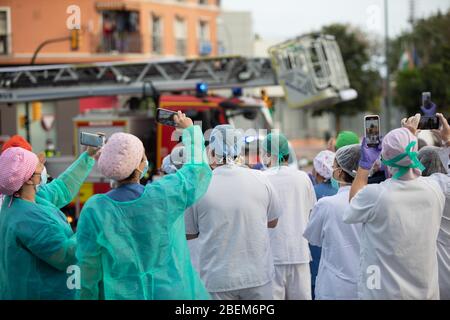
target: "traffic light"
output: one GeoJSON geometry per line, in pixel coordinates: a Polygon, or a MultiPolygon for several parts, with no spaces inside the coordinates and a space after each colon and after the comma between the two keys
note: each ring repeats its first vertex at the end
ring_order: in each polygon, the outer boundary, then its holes
{"type": "Polygon", "coordinates": [[[72,29],[70,32],[70,46],[72,51],[75,51],[79,49],[80,39],[80,30],[78,29],[72,29]]]}
{"type": "Polygon", "coordinates": [[[273,108],[273,103],[272,99],[268,96],[266,90],[262,89],[261,92],[261,98],[265,103],[268,108],[271,109],[273,108]]]}
{"type": "Polygon", "coordinates": [[[40,121],[42,117],[42,103],[40,102],[32,102],[31,106],[32,108],[32,121],[40,121]]]}

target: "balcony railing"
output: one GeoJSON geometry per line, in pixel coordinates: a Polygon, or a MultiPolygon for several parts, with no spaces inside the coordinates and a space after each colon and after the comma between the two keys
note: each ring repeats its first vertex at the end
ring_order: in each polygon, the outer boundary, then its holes
{"type": "Polygon", "coordinates": [[[93,45],[98,53],[142,53],[142,41],[140,33],[136,32],[115,32],[110,34],[100,34],[92,36],[93,45]]]}

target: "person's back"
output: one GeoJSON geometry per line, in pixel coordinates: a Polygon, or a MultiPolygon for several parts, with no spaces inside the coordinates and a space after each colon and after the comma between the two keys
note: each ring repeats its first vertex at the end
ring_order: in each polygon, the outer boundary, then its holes
{"type": "Polygon", "coordinates": [[[302,299],[311,299],[311,275],[309,265],[311,259],[307,240],[302,236],[308,222],[310,213],[316,201],[314,189],[310,178],[306,173],[295,168],[284,165],[273,167],[263,172],[267,177],[276,191],[279,198],[282,209],[283,215],[279,221],[276,228],[270,230],[270,238],[275,267],[274,294],[274,299],[287,299],[291,300],[302,299]]]}
{"type": "Polygon", "coordinates": [[[11,202],[11,198],[6,195],[0,217],[0,300],[44,299],[61,299],[70,300],[74,298],[76,292],[67,287],[67,277],[66,268],[70,265],[76,263],[74,255],[75,240],[71,229],[64,216],[54,208],[44,206],[17,198],[11,202]],[[68,241],[73,243],[72,250],[58,252],[63,246],[57,241],[66,236],[68,241]],[[49,238],[49,230],[55,230],[60,227],[60,233],[49,238]],[[69,261],[63,261],[64,254],[73,256],[69,261]],[[45,237],[46,242],[43,246],[41,237],[45,237]],[[53,255],[54,251],[58,253],[53,255]]]}
{"type": "Polygon", "coordinates": [[[389,179],[378,185],[368,185],[356,194],[344,216],[344,221],[348,223],[364,222],[361,242],[361,276],[359,286],[360,297],[364,299],[439,299],[437,269],[436,242],[443,210],[444,197],[439,187],[432,179],[420,177],[416,179],[406,181],[389,179]],[[372,285],[367,285],[373,279],[372,285]]]}
{"type": "Polygon", "coordinates": [[[337,194],[333,196],[324,197],[318,201],[312,212],[310,222],[305,232],[305,236],[313,245],[322,247],[321,258],[315,288],[316,299],[321,300],[325,299],[329,300],[339,299],[357,299],[357,286],[359,269],[361,224],[348,225],[343,222],[343,214],[349,205],[348,200],[350,188],[348,185],[340,188],[337,194]]]}
{"type": "Polygon", "coordinates": [[[438,256],[439,278],[440,299],[445,300],[450,300],[450,229],[450,174],[445,175],[440,173],[436,173],[429,176],[432,178],[440,185],[446,197],[444,210],[441,222],[440,229],[438,236],[437,243],[438,256]]]}
{"type": "MultiPolygon", "coordinates": [[[[96,195],[89,199],[85,206],[83,213],[85,219],[92,219],[95,226],[99,228],[96,239],[92,239],[100,247],[98,253],[101,257],[104,276],[103,280],[104,290],[100,294],[101,299],[136,299],[140,300],[157,299],[180,299],[209,298],[203,286],[192,286],[200,283],[197,273],[193,269],[191,263],[184,263],[189,261],[189,251],[184,237],[175,235],[184,235],[185,226],[181,206],[179,211],[166,212],[165,203],[161,201],[161,183],[168,183],[167,178],[146,186],[143,194],[135,200],[123,202],[113,200],[107,195],[96,195]],[[171,270],[178,270],[170,274],[170,282],[167,278],[171,270]],[[178,256],[178,261],[170,258],[178,256]]],[[[80,241],[84,241],[85,229],[82,225],[82,233],[78,235],[80,241]]],[[[165,193],[168,197],[177,195],[176,189],[171,193],[165,193]]]]}
{"type": "Polygon", "coordinates": [[[275,189],[282,205],[283,214],[283,218],[279,220],[276,228],[270,230],[270,234],[273,258],[275,264],[292,264],[309,263],[310,259],[310,254],[307,240],[302,236],[308,222],[310,213],[316,201],[314,191],[311,180],[306,173],[295,168],[286,166],[280,166],[271,168],[263,172],[267,177],[275,189]]]}
{"type": "Polygon", "coordinates": [[[261,286],[270,282],[273,276],[273,261],[271,256],[268,229],[267,231],[268,222],[277,219],[279,214],[278,203],[274,199],[274,192],[268,180],[258,171],[231,164],[220,166],[213,170],[213,175],[207,193],[195,204],[187,210],[186,221],[186,229],[188,234],[199,234],[200,275],[206,287],[209,292],[225,292],[261,286]]]}

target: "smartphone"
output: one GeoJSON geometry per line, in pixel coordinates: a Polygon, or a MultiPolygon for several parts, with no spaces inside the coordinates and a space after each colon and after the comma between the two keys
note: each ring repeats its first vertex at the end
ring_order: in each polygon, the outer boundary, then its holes
{"type": "Polygon", "coordinates": [[[375,147],[379,145],[380,143],[380,117],[377,115],[369,115],[364,117],[364,126],[366,142],[369,147],[375,147]]]}
{"type": "Polygon", "coordinates": [[[422,116],[419,123],[418,128],[418,129],[425,130],[439,129],[440,125],[440,121],[438,117],[436,116],[426,117],[428,116],[422,116]]]}
{"type": "Polygon", "coordinates": [[[80,132],[80,144],[82,145],[94,147],[101,147],[104,145],[105,141],[105,136],[100,134],[96,134],[84,132],[80,132]]]}
{"type": "Polygon", "coordinates": [[[432,104],[431,99],[431,93],[429,92],[422,92],[422,106],[423,106],[427,109],[429,109],[430,108],[432,104]]]}
{"type": "Polygon", "coordinates": [[[174,115],[178,113],[177,112],[160,108],[158,108],[156,114],[156,121],[164,125],[176,127],[179,126],[175,123],[174,119],[174,115]]]}

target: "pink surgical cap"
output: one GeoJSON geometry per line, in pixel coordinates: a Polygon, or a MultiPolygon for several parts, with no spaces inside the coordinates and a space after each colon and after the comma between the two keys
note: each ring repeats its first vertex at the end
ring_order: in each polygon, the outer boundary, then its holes
{"type": "Polygon", "coordinates": [[[26,181],[30,180],[36,169],[39,162],[38,157],[33,153],[20,147],[12,147],[5,150],[0,157],[0,193],[6,195],[10,196],[19,191],[26,181]]]}

